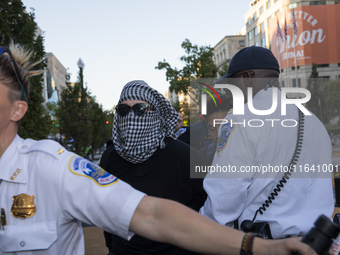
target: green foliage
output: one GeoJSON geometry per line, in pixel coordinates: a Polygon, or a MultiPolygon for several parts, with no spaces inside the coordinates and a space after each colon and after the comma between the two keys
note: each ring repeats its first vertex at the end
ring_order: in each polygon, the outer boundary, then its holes
{"type": "Polygon", "coordinates": [[[180,102],[179,101],[175,101],[177,102],[172,103],[172,105],[177,112],[180,112],[181,108],[180,106],[180,102]]]}
{"type": "MultiPolygon", "coordinates": [[[[110,137],[111,135],[112,126],[111,124],[111,129],[109,129],[109,125],[110,123],[109,119],[112,115],[108,112],[102,110],[102,109],[97,102],[96,102],[94,97],[93,97],[90,102],[91,108],[91,123],[92,139],[91,143],[92,149],[92,157],[94,156],[93,153],[102,147],[105,143],[110,137]],[[106,124],[106,121],[109,121],[109,124],[106,124]]],[[[113,121],[113,116],[112,119],[113,121]]]]}
{"type": "Polygon", "coordinates": [[[184,55],[180,58],[185,64],[184,68],[179,71],[176,67],[172,68],[170,64],[163,60],[163,62],[159,62],[155,68],[160,70],[165,69],[166,71],[166,79],[170,84],[170,88],[169,86],[171,92],[175,90],[176,93],[184,93],[185,95],[189,95],[190,83],[190,78],[215,78],[217,73],[217,69],[212,59],[213,55],[213,48],[206,46],[202,46],[194,45],[186,38],[182,43],[181,47],[185,50],[186,55],[184,55]]]}
{"type": "Polygon", "coordinates": [[[334,80],[326,83],[322,85],[323,91],[323,95],[325,103],[326,101],[325,105],[324,110],[330,120],[340,116],[340,80],[334,80]]]}
{"type": "Polygon", "coordinates": [[[322,90],[322,86],[320,82],[320,79],[318,79],[318,74],[316,64],[312,63],[312,72],[307,82],[307,88],[311,93],[311,98],[306,104],[307,108],[317,116],[323,123],[327,123],[327,117],[325,112],[323,108],[324,108],[325,104],[324,95],[324,91],[322,90]]]}
{"type": "MultiPolygon", "coordinates": [[[[56,112],[60,122],[62,134],[66,137],[63,142],[64,145],[69,144],[70,139],[74,139],[72,145],[76,153],[85,157],[86,148],[91,145],[92,151],[92,157],[94,152],[101,148],[111,136],[113,117],[113,110],[109,111],[103,111],[99,104],[96,101],[95,97],[92,97],[85,86],[82,91],[81,85],[83,80],[83,73],[80,69],[77,83],[71,86],[69,82],[67,84],[67,88],[61,92],[61,99],[58,105],[59,106],[56,112]],[[106,123],[107,119],[109,122],[108,126],[106,123]]],[[[67,81],[69,81],[69,75],[67,75],[67,81]]]]}
{"type": "Polygon", "coordinates": [[[30,49],[33,49],[34,41],[34,33],[36,29],[37,25],[34,20],[35,18],[34,13],[26,13],[23,4],[21,0],[13,0],[11,1],[0,1],[0,41],[1,45],[9,45],[12,38],[15,43],[18,43],[27,47],[30,49]]]}
{"type": "Polygon", "coordinates": [[[311,111],[324,123],[329,123],[337,117],[340,117],[340,80],[336,80],[325,82],[322,79],[318,78],[318,74],[316,65],[314,63],[312,66],[312,72],[308,80],[307,84],[307,88],[311,93],[311,98],[309,102],[307,102],[307,108],[311,111]]]}
{"type": "MultiPolygon", "coordinates": [[[[26,138],[30,138],[38,140],[41,139],[46,139],[50,133],[53,127],[53,124],[47,110],[44,105],[44,98],[42,97],[43,89],[43,75],[39,75],[30,78],[30,90],[29,94],[28,103],[29,108],[26,114],[22,120],[21,125],[18,132],[21,137],[26,138]]],[[[44,58],[45,54],[43,43],[43,38],[39,35],[34,41],[34,46],[33,51],[35,52],[34,57],[32,54],[32,61],[34,62],[44,58]]],[[[42,62],[35,66],[35,70],[41,70],[46,68],[46,64],[42,62]]]]}
{"type": "Polygon", "coordinates": [[[310,76],[310,78],[318,78],[317,65],[314,63],[312,63],[312,72],[310,76]]]}
{"type": "Polygon", "coordinates": [[[176,109],[176,111],[181,113],[183,117],[183,122],[185,125],[186,126],[190,125],[190,105],[188,103],[184,102],[181,102],[177,101],[171,105],[176,109]]]}
{"type": "Polygon", "coordinates": [[[183,103],[180,103],[180,112],[182,113],[183,117],[183,122],[185,126],[190,126],[190,104],[185,102],[181,102],[183,103]]]}
{"type": "Polygon", "coordinates": [[[229,65],[226,63],[225,63],[222,68],[222,69],[218,71],[219,77],[222,77],[227,74],[228,69],[229,65]]]}
{"type": "MultiPolygon", "coordinates": [[[[67,141],[74,139],[73,146],[76,153],[80,155],[84,155],[86,147],[90,145],[92,140],[91,111],[91,98],[89,93],[86,88],[81,89],[81,85],[79,82],[73,85],[68,84],[66,89],[62,90],[61,95],[61,99],[59,102],[59,108],[57,112],[61,127],[61,131],[67,141]]],[[[79,76],[77,80],[82,80],[79,76]]]]}
{"type": "MultiPolygon", "coordinates": [[[[25,12],[25,8],[21,0],[14,0],[10,1],[0,1],[0,45],[8,46],[11,41],[25,47],[27,50],[35,52],[30,59],[33,62],[40,60],[45,57],[45,53],[42,36],[35,37],[35,32],[37,25],[34,20],[35,18],[34,13],[29,13],[25,12]]],[[[42,96],[43,88],[42,84],[43,80],[43,75],[30,78],[30,86],[28,104],[29,108],[24,118],[22,119],[18,133],[22,138],[42,139],[47,138],[52,127],[52,121],[46,109],[43,104],[44,100],[42,96]]],[[[38,70],[46,69],[46,64],[42,62],[33,69],[38,70]]]]}
{"type": "Polygon", "coordinates": [[[60,124],[59,119],[57,115],[58,108],[58,104],[54,102],[49,102],[46,104],[47,110],[48,112],[51,117],[53,124],[52,128],[51,133],[52,136],[56,137],[57,134],[60,134],[60,124]]]}
{"type": "Polygon", "coordinates": [[[330,133],[336,134],[340,134],[340,127],[338,126],[326,126],[327,131],[330,133]]]}

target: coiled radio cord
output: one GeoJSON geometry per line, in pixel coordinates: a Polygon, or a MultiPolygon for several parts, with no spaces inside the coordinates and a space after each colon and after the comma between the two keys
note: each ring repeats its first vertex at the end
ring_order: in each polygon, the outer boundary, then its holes
{"type": "Polygon", "coordinates": [[[299,109],[298,108],[299,114],[299,118],[298,129],[297,140],[294,154],[291,160],[288,171],[284,174],[282,178],[279,182],[276,187],[273,191],[268,197],[268,198],[256,212],[252,221],[253,222],[254,222],[259,212],[262,215],[270,205],[275,198],[284,186],[284,185],[290,177],[294,168],[298,162],[299,156],[301,153],[303,139],[304,125],[304,116],[303,112],[299,109]]]}

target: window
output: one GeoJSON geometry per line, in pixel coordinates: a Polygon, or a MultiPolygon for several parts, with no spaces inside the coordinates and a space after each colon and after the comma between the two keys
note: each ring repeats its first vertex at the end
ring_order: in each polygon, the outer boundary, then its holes
{"type": "Polygon", "coordinates": [[[326,1],[310,1],[309,4],[312,5],[325,5],[326,3],[326,1]]]}
{"type": "Polygon", "coordinates": [[[253,16],[253,21],[256,21],[257,19],[257,12],[255,12],[253,16]]]}
{"type": "MultiPolygon", "coordinates": [[[[291,70],[295,70],[295,66],[294,65],[291,69],[291,70]]],[[[297,70],[301,69],[300,68],[300,66],[297,66],[297,70]]]]}
{"type": "Polygon", "coordinates": [[[319,76],[319,77],[322,81],[323,82],[329,82],[330,78],[330,76],[319,76]]]}
{"type": "Polygon", "coordinates": [[[297,7],[297,3],[292,3],[294,4],[289,4],[288,7],[288,9],[292,9],[297,7]]]}
{"type": "Polygon", "coordinates": [[[301,80],[302,79],[298,78],[298,84],[296,84],[296,79],[293,79],[292,81],[293,87],[298,87],[296,86],[301,87],[301,80]]]}
{"type": "Polygon", "coordinates": [[[269,0],[266,2],[266,8],[269,9],[271,5],[271,1],[269,0]]]}
{"type": "Polygon", "coordinates": [[[260,8],[260,15],[263,14],[264,10],[264,7],[262,5],[260,8]]]}
{"type": "Polygon", "coordinates": [[[337,0],[333,3],[337,4],[340,4],[340,0],[337,0]]]}
{"type": "Polygon", "coordinates": [[[264,27],[264,22],[262,22],[261,25],[261,32],[264,32],[265,28],[264,27]]]}
{"type": "Polygon", "coordinates": [[[248,40],[251,40],[252,38],[252,32],[251,30],[248,34],[248,40]]]}
{"type": "Polygon", "coordinates": [[[251,18],[248,18],[248,25],[251,25],[251,18]]]}
{"type": "Polygon", "coordinates": [[[259,46],[259,42],[257,41],[256,40],[255,46],[259,46]]]}
{"type": "Polygon", "coordinates": [[[272,17],[270,15],[267,19],[267,27],[269,27],[270,21],[272,17]]]}
{"type": "Polygon", "coordinates": [[[274,4],[275,3],[279,0],[274,0],[274,4]]]}
{"type": "Polygon", "coordinates": [[[285,87],[284,81],[282,81],[282,87],[285,87]]]}
{"type": "Polygon", "coordinates": [[[318,64],[317,66],[318,68],[321,67],[329,67],[329,64],[318,64]]]}
{"type": "Polygon", "coordinates": [[[257,25],[254,29],[254,36],[257,36],[258,34],[258,32],[257,25]]]}
{"type": "Polygon", "coordinates": [[[281,69],[281,73],[285,72],[284,71],[284,69],[281,69]]]}
{"type": "Polygon", "coordinates": [[[239,42],[239,46],[244,46],[245,44],[244,40],[240,40],[239,42]]]}
{"type": "Polygon", "coordinates": [[[265,38],[264,36],[261,40],[261,45],[262,47],[266,47],[266,43],[265,38]]]}
{"type": "Polygon", "coordinates": [[[280,11],[281,10],[277,10],[275,13],[275,15],[279,15],[278,14],[280,11]]]}

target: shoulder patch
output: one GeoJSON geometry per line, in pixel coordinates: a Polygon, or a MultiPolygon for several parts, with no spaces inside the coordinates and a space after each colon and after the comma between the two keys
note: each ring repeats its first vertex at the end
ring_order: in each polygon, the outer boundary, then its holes
{"type": "Polygon", "coordinates": [[[182,128],[178,130],[175,134],[177,138],[181,135],[186,132],[187,129],[186,128],[182,128]]]}
{"type": "Polygon", "coordinates": [[[70,159],[69,164],[69,170],[74,174],[81,176],[87,177],[91,179],[101,186],[108,186],[118,182],[119,180],[118,178],[111,174],[107,172],[103,169],[95,164],[89,161],[88,160],[78,156],[74,156],[70,159]]]}
{"type": "Polygon", "coordinates": [[[227,145],[229,138],[231,134],[235,129],[236,125],[230,120],[228,120],[228,123],[222,125],[221,130],[221,132],[217,143],[216,150],[217,153],[221,152],[227,145]]]}

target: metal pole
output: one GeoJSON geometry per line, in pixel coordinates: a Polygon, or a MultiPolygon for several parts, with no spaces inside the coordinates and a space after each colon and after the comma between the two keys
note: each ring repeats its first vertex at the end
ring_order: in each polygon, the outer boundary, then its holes
{"type": "Polygon", "coordinates": [[[288,80],[287,87],[290,87],[290,83],[289,70],[289,62],[288,47],[288,38],[287,36],[286,43],[286,51],[287,65],[287,76],[288,80]]]}
{"type": "Polygon", "coordinates": [[[296,51],[296,35],[294,32],[294,48],[295,64],[295,71],[296,83],[296,87],[298,87],[298,77],[297,66],[296,51]]]}
{"type": "MultiPolygon", "coordinates": [[[[280,38],[279,37],[277,38],[278,42],[278,53],[279,63],[280,73],[281,71],[281,65],[280,50],[281,46],[280,42],[280,38]]],[[[281,87],[281,74],[279,77],[279,82],[281,87]]]]}

